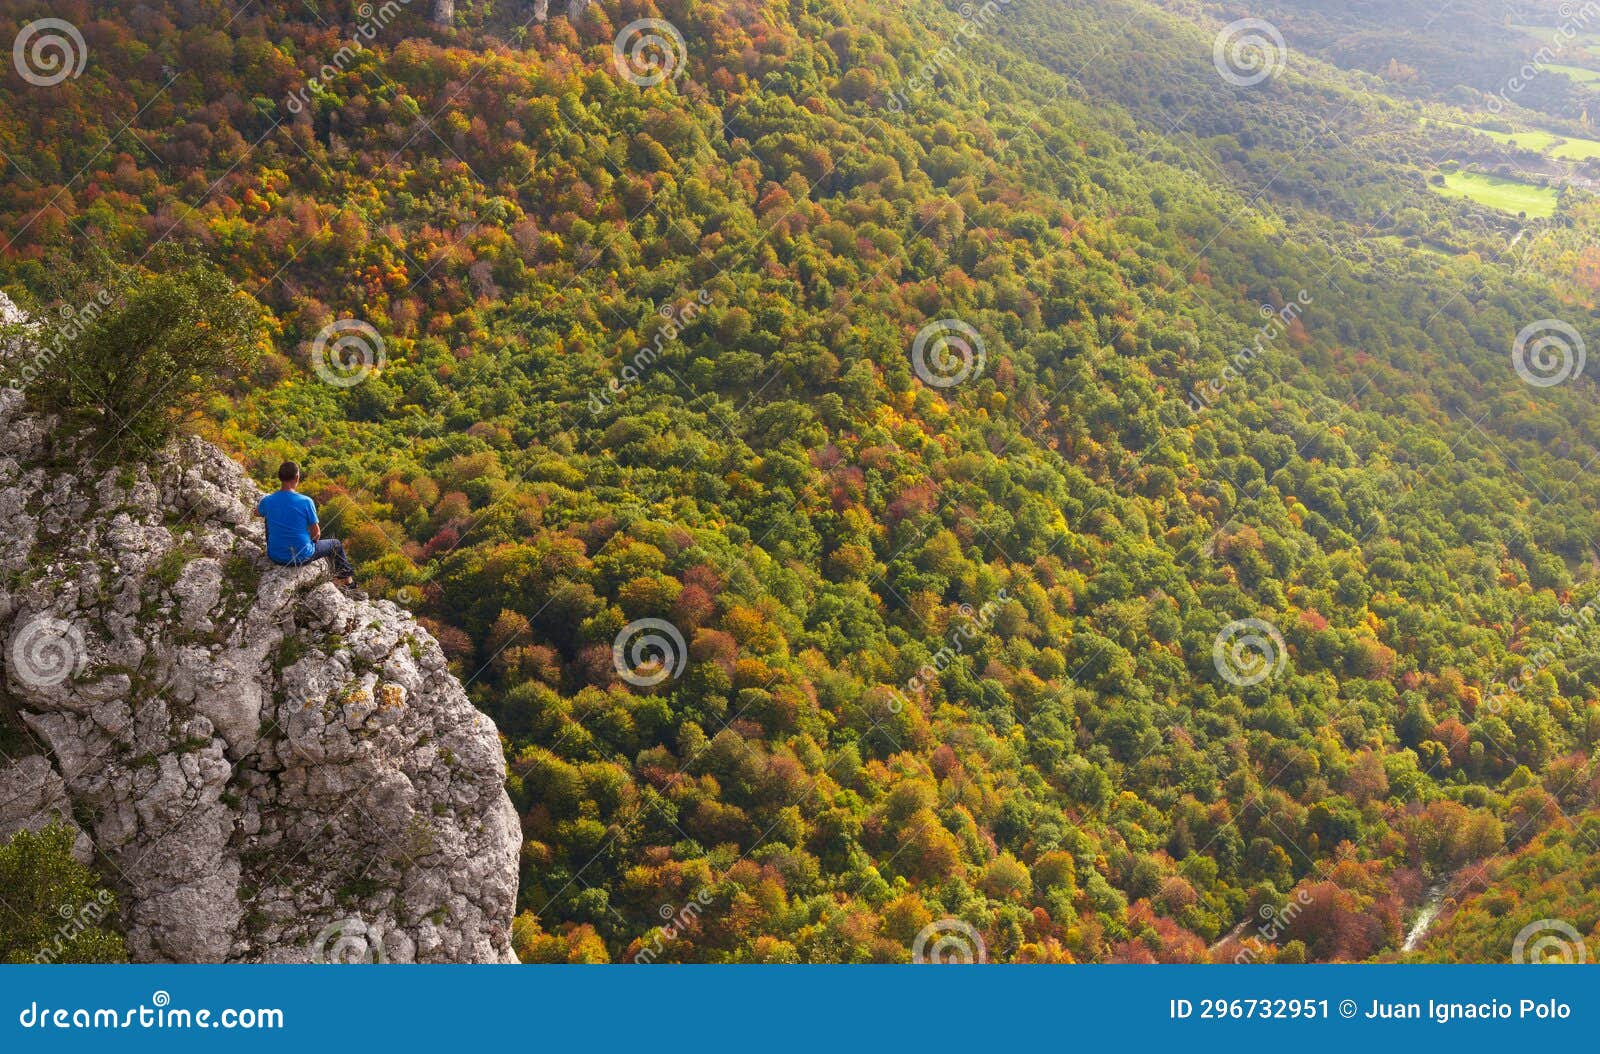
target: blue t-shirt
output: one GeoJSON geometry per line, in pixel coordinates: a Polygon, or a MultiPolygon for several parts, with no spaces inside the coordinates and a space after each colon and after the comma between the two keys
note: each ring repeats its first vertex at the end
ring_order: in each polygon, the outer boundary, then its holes
{"type": "Polygon", "coordinates": [[[315,548],[308,528],[318,522],[315,502],[310,498],[295,491],[279,490],[263,496],[256,509],[266,521],[268,542],[267,552],[270,559],[280,564],[291,564],[311,558],[315,548]]]}

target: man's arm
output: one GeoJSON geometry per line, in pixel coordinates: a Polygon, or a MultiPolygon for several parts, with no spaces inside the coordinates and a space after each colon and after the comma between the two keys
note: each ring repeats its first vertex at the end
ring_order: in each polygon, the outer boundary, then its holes
{"type": "Polygon", "coordinates": [[[320,524],[318,518],[314,501],[310,504],[308,529],[310,537],[314,542],[320,540],[320,524]]]}

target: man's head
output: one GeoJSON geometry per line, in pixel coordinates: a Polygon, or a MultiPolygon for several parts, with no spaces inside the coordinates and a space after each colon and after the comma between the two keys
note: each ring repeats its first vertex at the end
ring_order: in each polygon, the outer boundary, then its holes
{"type": "Polygon", "coordinates": [[[294,461],[286,461],[281,464],[278,473],[281,486],[287,488],[292,488],[299,483],[301,476],[299,466],[294,461]]]}

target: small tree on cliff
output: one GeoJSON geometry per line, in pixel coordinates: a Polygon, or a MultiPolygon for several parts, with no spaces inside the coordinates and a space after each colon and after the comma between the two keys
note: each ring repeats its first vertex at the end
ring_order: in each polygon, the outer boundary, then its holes
{"type": "Polygon", "coordinates": [[[104,258],[53,264],[46,299],[50,306],[27,325],[9,327],[5,372],[10,386],[23,390],[36,408],[90,429],[101,457],[146,456],[161,447],[205,393],[240,375],[254,358],[261,341],[260,307],[206,259],[176,247],[161,246],[140,265],[115,264],[104,258]]]}
{"type": "Polygon", "coordinates": [[[111,928],[118,917],[114,895],[98,883],[93,872],[70,855],[75,835],[61,824],[53,824],[39,831],[18,831],[0,845],[0,890],[4,890],[5,910],[0,911],[0,963],[58,962],[65,963],[99,963],[127,961],[123,939],[111,928]]]}

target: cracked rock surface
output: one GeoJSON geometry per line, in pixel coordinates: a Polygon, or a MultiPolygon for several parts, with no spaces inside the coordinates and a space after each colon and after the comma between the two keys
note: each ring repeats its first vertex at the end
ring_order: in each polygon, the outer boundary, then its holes
{"type": "Polygon", "coordinates": [[[82,826],[74,854],[93,860],[119,895],[130,954],[139,961],[268,961],[513,962],[509,933],[516,892],[520,824],[504,789],[505,763],[494,724],[470,704],[436,642],[407,612],[388,602],[353,599],[328,580],[323,565],[284,569],[264,562],[262,530],[252,511],[260,492],[231,458],[199,439],[183,439],[144,465],[93,469],[50,421],[26,411],[19,394],[4,389],[0,403],[0,716],[12,726],[0,767],[0,834],[57,820],[82,826]],[[9,745],[31,739],[43,752],[11,751],[9,745]]]}

